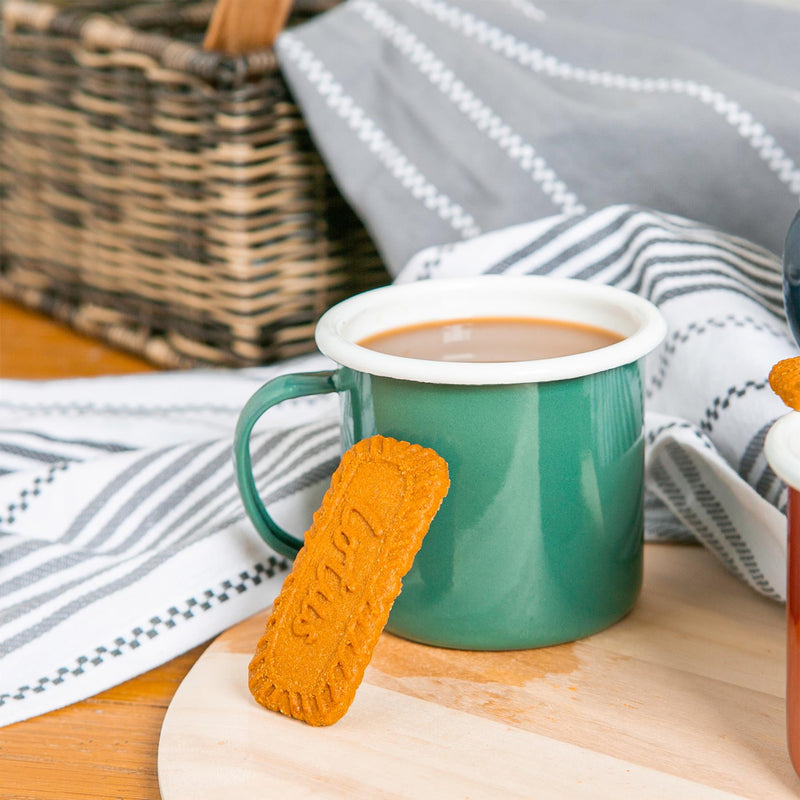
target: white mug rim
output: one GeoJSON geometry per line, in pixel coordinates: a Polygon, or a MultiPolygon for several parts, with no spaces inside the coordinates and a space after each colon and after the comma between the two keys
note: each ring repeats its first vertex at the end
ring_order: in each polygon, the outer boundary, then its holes
{"type": "Polygon", "coordinates": [[[792,488],[800,490],[800,412],[791,411],[775,421],[768,431],[764,444],[764,453],[768,463],[772,469],[781,480],[792,488]]]}
{"type": "Polygon", "coordinates": [[[535,276],[484,275],[467,278],[442,278],[381,287],[348,298],[325,312],[317,324],[315,338],[321,352],[340,365],[371,375],[427,383],[467,385],[519,384],[570,379],[606,371],[640,360],[656,348],[666,335],[666,324],[659,310],[647,300],[626,290],[576,279],[535,276]],[[384,354],[357,344],[369,335],[400,327],[438,320],[501,316],[563,319],[597,325],[625,336],[620,342],[595,350],[556,358],[510,362],[443,362],[384,354]]]}

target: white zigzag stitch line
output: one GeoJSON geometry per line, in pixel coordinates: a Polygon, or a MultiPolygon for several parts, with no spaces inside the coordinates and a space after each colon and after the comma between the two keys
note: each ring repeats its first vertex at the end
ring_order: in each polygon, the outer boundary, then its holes
{"type": "Polygon", "coordinates": [[[281,50],[293,61],[325,100],[328,106],[344,120],[357,136],[389,171],[416,199],[421,200],[426,208],[438,214],[441,219],[447,222],[466,239],[480,234],[481,230],[472,217],[463,208],[437,189],[400,150],[352,98],[344,92],[343,88],[321,62],[292,33],[284,33],[280,41],[281,50]]]}
{"type": "Polygon", "coordinates": [[[512,7],[521,12],[524,16],[537,21],[543,21],[547,19],[546,13],[527,0],[506,0],[512,7]]]}
{"type": "Polygon", "coordinates": [[[520,136],[467,88],[441,60],[404,25],[400,23],[371,0],[355,0],[353,7],[370,24],[390,41],[436,87],[450,99],[462,113],[493,141],[532,178],[542,191],[563,213],[574,214],[584,213],[586,209],[542,157],[538,155],[532,145],[523,141],[520,136]]]}
{"type": "Polygon", "coordinates": [[[760,122],[756,122],[751,114],[713,87],[690,80],[661,78],[645,78],[574,66],[527,44],[467,12],[439,0],[407,0],[413,5],[442,22],[528,68],[557,78],[622,90],[645,93],[680,94],[699,101],[710,108],[730,125],[745,139],[783,184],[796,196],[800,196],[800,170],[760,122]]]}

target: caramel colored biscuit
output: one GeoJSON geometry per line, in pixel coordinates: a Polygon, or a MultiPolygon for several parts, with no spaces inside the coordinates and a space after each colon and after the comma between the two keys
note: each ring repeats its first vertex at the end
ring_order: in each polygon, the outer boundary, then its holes
{"type": "Polygon", "coordinates": [[[795,357],[782,360],[775,364],[769,373],[769,383],[772,389],[785,404],[796,411],[800,410],[800,357],[795,357]]]}
{"type": "Polygon", "coordinates": [[[447,463],[432,450],[378,435],[357,443],[345,453],[305,538],[305,543],[283,585],[249,667],[249,690],[260,705],[315,725],[329,725],[341,718],[350,706],[406,574],[449,487],[447,463]]]}

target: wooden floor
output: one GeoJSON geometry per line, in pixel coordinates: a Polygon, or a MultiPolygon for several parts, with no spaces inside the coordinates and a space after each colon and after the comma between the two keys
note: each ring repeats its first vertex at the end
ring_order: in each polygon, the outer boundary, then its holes
{"type": "MultiPolygon", "coordinates": [[[[0,729],[0,799],[7,800],[99,800],[118,797],[127,800],[159,800],[157,773],[157,750],[161,724],[169,703],[183,678],[205,648],[205,644],[163,666],[83,702],[52,713],[0,729]]],[[[34,379],[73,377],[152,371],[154,367],[135,357],[112,349],[92,339],[75,334],[65,326],[0,299],[0,378],[34,379]]]]}

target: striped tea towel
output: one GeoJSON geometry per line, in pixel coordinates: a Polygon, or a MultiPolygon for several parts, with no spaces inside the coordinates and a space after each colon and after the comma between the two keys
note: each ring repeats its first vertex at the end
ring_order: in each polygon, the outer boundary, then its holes
{"type": "MultiPolygon", "coordinates": [[[[279,372],[322,368],[328,364],[320,355],[269,369],[151,374],[42,382],[0,381],[0,726],[81,700],[169,660],[270,604],[290,565],[262,543],[246,520],[234,482],[231,458],[233,428],[243,404],[263,382],[279,372]]],[[[277,519],[301,536],[339,458],[339,440],[335,398],[325,396],[282,403],[256,430],[252,445],[258,483],[277,519]]]]}
{"type": "Polygon", "coordinates": [[[800,4],[750,0],[423,0],[350,0],[279,37],[277,51],[283,72],[336,182],[367,226],[394,275],[418,249],[558,213],[580,213],[624,201],[697,220],[779,252],[800,198],[800,47],[800,4]]]}
{"type": "MultiPolygon", "coordinates": [[[[280,588],[289,564],[263,544],[246,519],[235,487],[230,452],[239,409],[263,381],[278,373],[326,368],[330,363],[318,354],[265,369],[172,373],[44,382],[0,381],[0,724],[6,724],[77,701],[164,662],[268,605],[280,588]]],[[[785,559],[785,490],[765,462],[761,448],[766,429],[785,409],[767,387],[766,376],[775,360],[798,354],[783,320],[778,258],[761,248],[681,218],[627,206],[612,206],[588,215],[559,215],[497,231],[467,242],[428,249],[413,258],[397,280],[406,281],[481,273],[552,274],[611,284],[639,293],[658,305],[670,323],[667,340],[649,359],[647,377],[647,482],[646,535],[649,540],[699,540],[756,590],[772,598],[783,598],[785,559]]],[[[299,535],[307,528],[340,454],[335,396],[291,400],[269,411],[257,426],[253,449],[258,486],[278,521],[299,535]]]]}

